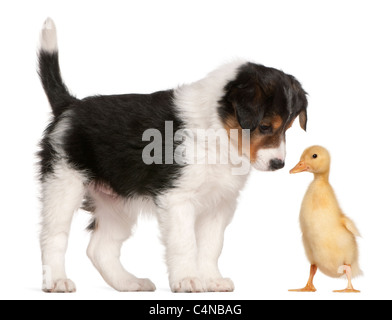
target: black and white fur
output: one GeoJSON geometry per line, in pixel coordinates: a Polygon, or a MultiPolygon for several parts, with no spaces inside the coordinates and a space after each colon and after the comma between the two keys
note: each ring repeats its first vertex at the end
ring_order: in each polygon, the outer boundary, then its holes
{"type": "Polygon", "coordinates": [[[218,269],[218,259],[222,249],[224,232],[233,217],[239,192],[243,187],[248,175],[232,175],[232,164],[145,164],[142,160],[142,150],[149,143],[141,140],[143,132],[151,127],[165,133],[165,121],[172,121],[174,132],[179,129],[208,129],[219,130],[237,127],[250,130],[250,148],[240,155],[241,159],[259,170],[275,170],[284,166],[285,148],[285,131],[299,114],[301,126],[305,129],[307,103],[305,93],[295,78],[275,69],[242,61],[235,61],[216,70],[200,81],[174,89],[150,94],[133,94],[90,97],[80,100],[70,95],[60,76],[56,30],[52,20],[47,18],[42,29],[39,53],[39,75],[53,111],[53,119],[44,133],[39,154],[42,189],[42,229],[40,238],[44,275],[43,290],[49,292],[72,292],[77,289],[65,272],[65,255],[72,216],[82,205],[93,214],[91,240],[86,253],[108,284],[119,291],[154,291],[156,286],[148,279],[140,279],[125,270],[120,261],[120,250],[123,242],[129,238],[140,212],[154,212],[158,218],[162,239],[165,246],[170,286],[173,292],[234,291],[233,281],[223,277],[218,269]],[[275,125],[264,121],[279,118],[275,125]]]}

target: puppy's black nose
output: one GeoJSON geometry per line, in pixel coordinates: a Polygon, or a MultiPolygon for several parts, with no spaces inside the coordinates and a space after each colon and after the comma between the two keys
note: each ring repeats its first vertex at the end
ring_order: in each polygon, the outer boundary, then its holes
{"type": "Polygon", "coordinates": [[[283,168],[285,164],[284,161],[283,161],[279,159],[275,158],[275,159],[270,160],[269,166],[271,171],[277,170],[283,168]]]}

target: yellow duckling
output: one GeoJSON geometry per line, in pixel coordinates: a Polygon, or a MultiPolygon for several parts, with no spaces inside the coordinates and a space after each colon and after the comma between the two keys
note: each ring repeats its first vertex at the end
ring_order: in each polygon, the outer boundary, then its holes
{"type": "Polygon", "coordinates": [[[329,182],[330,162],[330,156],[328,151],[324,148],[320,146],[313,146],[306,149],[303,153],[299,162],[289,173],[310,172],[314,174],[314,179],[310,185],[304,197],[301,208],[300,215],[300,224],[303,235],[303,242],[306,254],[311,264],[309,279],[307,285],[303,289],[289,290],[299,292],[315,292],[316,289],[313,284],[313,278],[318,268],[319,270],[330,277],[340,277],[344,272],[347,276],[348,284],[347,288],[343,290],[337,290],[333,292],[359,292],[352,287],[351,278],[356,276],[361,273],[358,263],[358,249],[355,237],[360,235],[354,223],[342,213],[334,192],[329,182]]]}

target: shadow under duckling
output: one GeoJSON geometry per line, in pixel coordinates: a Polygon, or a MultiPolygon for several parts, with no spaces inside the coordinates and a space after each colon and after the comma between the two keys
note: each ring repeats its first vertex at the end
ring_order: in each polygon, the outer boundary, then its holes
{"type": "Polygon", "coordinates": [[[307,257],[311,264],[309,279],[307,285],[301,289],[288,290],[296,292],[315,292],[316,289],[313,284],[313,279],[318,269],[328,276],[336,278],[341,277],[344,272],[347,276],[348,284],[347,288],[343,290],[336,290],[333,292],[361,292],[354,289],[351,282],[352,278],[361,274],[361,271],[358,264],[358,248],[356,240],[356,236],[360,236],[359,232],[352,220],[345,216],[340,208],[333,189],[329,183],[330,161],[330,154],[326,149],[320,146],[313,146],[306,149],[303,153],[299,162],[290,172],[291,174],[302,172],[310,172],[314,174],[314,179],[309,186],[302,203],[300,214],[300,224],[303,235],[303,243],[307,257]]]}

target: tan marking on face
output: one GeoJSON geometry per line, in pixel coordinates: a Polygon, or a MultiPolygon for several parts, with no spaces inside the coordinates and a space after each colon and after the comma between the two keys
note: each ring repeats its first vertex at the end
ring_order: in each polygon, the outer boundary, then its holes
{"type": "Polygon", "coordinates": [[[231,133],[230,130],[238,130],[238,141],[237,141],[233,143],[237,143],[238,149],[238,154],[241,155],[242,155],[242,132],[242,128],[235,117],[236,116],[231,116],[227,118],[225,123],[224,126],[230,139],[234,139],[233,138],[230,134],[231,133]]]}
{"type": "Polygon", "coordinates": [[[250,146],[250,159],[251,163],[255,162],[257,159],[257,152],[261,147],[264,143],[264,138],[258,130],[254,130],[256,131],[252,134],[251,133],[250,146]]]}
{"type": "Polygon", "coordinates": [[[282,141],[282,135],[278,131],[271,135],[263,135],[259,132],[257,132],[253,135],[251,135],[250,148],[250,158],[251,162],[253,162],[257,160],[257,154],[260,149],[269,149],[278,148],[280,145],[282,141]]]}
{"type": "Polygon", "coordinates": [[[246,153],[250,159],[251,163],[257,161],[257,153],[260,149],[277,148],[279,147],[282,141],[282,135],[281,128],[283,123],[283,119],[278,115],[273,116],[264,118],[260,124],[270,125],[273,129],[273,134],[263,135],[258,128],[251,133],[250,140],[250,150],[242,150],[242,129],[237,120],[234,116],[228,117],[224,126],[229,135],[231,129],[238,129],[238,148],[239,154],[246,153]]]}
{"type": "Polygon", "coordinates": [[[276,130],[280,128],[283,122],[282,118],[278,115],[274,115],[276,116],[273,116],[271,120],[271,124],[274,130],[276,130]]]}
{"type": "Polygon", "coordinates": [[[283,120],[281,116],[277,115],[272,115],[274,116],[268,117],[268,116],[263,119],[262,124],[269,125],[272,127],[272,134],[264,135],[258,130],[254,131],[251,136],[250,147],[250,158],[251,162],[255,162],[257,159],[257,154],[260,149],[278,148],[282,141],[282,132],[281,128],[283,124],[283,120]]]}
{"type": "Polygon", "coordinates": [[[268,116],[264,118],[263,119],[260,124],[260,125],[264,125],[271,126],[273,129],[273,131],[277,130],[281,127],[283,123],[283,119],[278,115],[274,115],[272,116],[268,116]]]}

